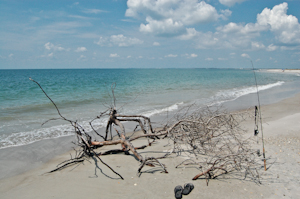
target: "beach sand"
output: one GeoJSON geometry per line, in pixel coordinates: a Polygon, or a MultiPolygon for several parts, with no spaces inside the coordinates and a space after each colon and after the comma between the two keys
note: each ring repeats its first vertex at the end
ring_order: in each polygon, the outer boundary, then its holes
{"type": "Polygon", "coordinates": [[[269,69],[266,71],[271,72],[282,72],[289,73],[300,74],[300,69],[269,69]]]}
{"type": "MultiPolygon", "coordinates": [[[[150,198],[174,198],[174,188],[178,185],[183,185],[191,181],[195,187],[191,193],[182,198],[300,198],[300,105],[300,93],[293,97],[283,100],[274,104],[266,105],[262,106],[263,129],[267,161],[268,171],[260,170],[262,184],[258,184],[250,180],[235,179],[223,177],[209,181],[208,187],[204,179],[199,179],[193,182],[192,179],[200,171],[195,168],[182,167],[176,169],[175,166],[183,160],[182,157],[170,158],[160,160],[167,166],[168,174],[162,172],[161,167],[144,167],[140,177],[137,176],[137,171],[139,167],[139,163],[132,155],[114,154],[116,155],[101,156],[103,160],[124,177],[124,181],[120,179],[99,161],[97,163],[92,159],[76,166],[71,166],[60,171],[49,174],[44,174],[55,168],[57,164],[70,158],[71,151],[63,154],[57,155],[49,161],[39,165],[35,168],[26,172],[9,177],[4,176],[0,181],[0,199],[20,198],[25,199],[46,198],[104,198],[129,198],[133,199],[150,198]]],[[[161,152],[169,150],[171,147],[167,145],[168,140],[164,139],[159,141],[146,149],[138,151],[144,156],[159,156],[161,152]]],[[[248,132],[249,136],[253,135],[254,122],[253,118],[241,124],[248,132]]],[[[9,160],[12,162],[6,162],[4,158],[0,164],[4,164],[9,172],[9,164],[21,164],[22,160],[9,160]]],[[[140,146],[146,143],[145,140],[138,140],[133,143],[136,146],[140,146]]],[[[260,143],[252,147],[262,150],[260,133],[258,137],[260,143]]],[[[109,149],[117,148],[120,146],[109,146],[104,149],[109,149]]],[[[25,161],[28,167],[31,161],[25,161]]],[[[263,168],[263,160],[261,163],[263,168]]],[[[5,168],[0,170],[3,172],[5,168]]],[[[63,145],[64,142],[59,142],[63,145]]]]}

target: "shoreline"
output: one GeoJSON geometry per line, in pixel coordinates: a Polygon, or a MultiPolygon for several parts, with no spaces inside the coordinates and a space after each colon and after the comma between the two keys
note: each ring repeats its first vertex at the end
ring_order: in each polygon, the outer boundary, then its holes
{"type": "MultiPolygon", "coordinates": [[[[18,175],[19,175],[30,170],[41,166],[57,156],[70,151],[75,146],[71,142],[76,140],[76,136],[70,135],[56,138],[52,138],[38,141],[25,145],[9,147],[0,149],[0,159],[2,163],[0,166],[0,180],[18,175]],[[15,163],[12,167],[11,163],[15,163]]],[[[297,83],[293,86],[285,84],[278,87],[273,87],[269,89],[260,91],[261,105],[263,106],[276,103],[282,100],[295,96],[295,92],[300,93],[297,83]],[[292,92],[289,91],[291,87],[292,92]]],[[[234,100],[223,102],[220,106],[230,112],[248,109],[257,105],[257,93],[251,93],[242,96],[234,100]]],[[[177,113],[178,110],[171,112],[167,115],[166,113],[155,115],[150,118],[155,127],[159,127],[172,118],[173,114],[177,113]]],[[[125,125],[127,129],[134,129],[135,124],[127,123],[125,125]]],[[[100,133],[105,131],[105,127],[98,129],[100,133]]]]}
{"type": "MultiPolygon", "coordinates": [[[[57,148],[57,153],[48,161],[36,163],[31,170],[12,176],[0,179],[0,198],[17,198],[22,195],[23,198],[50,198],[54,197],[67,198],[74,198],[83,197],[87,195],[102,195],[102,198],[111,198],[115,197],[132,198],[174,198],[174,194],[173,190],[176,185],[192,182],[195,186],[195,190],[187,197],[192,198],[198,198],[199,194],[208,198],[215,198],[219,197],[226,198],[281,198],[286,195],[289,198],[299,198],[300,196],[296,189],[299,185],[300,174],[296,171],[300,171],[300,125],[296,122],[300,120],[300,92],[292,97],[275,103],[262,105],[261,109],[262,113],[265,145],[266,151],[268,170],[262,173],[262,179],[264,179],[262,185],[258,185],[253,182],[230,179],[221,179],[211,180],[209,186],[206,186],[205,180],[200,180],[192,181],[191,177],[194,173],[199,171],[194,168],[185,168],[175,169],[174,166],[178,160],[174,159],[163,159],[162,161],[168,168],[169,174],[160,173],[160,168],[146,168],[147,172],[143,173],[141,177],[137,177],[136,174],[139,164],[131,155],[127,156],[122,154],[105,156],[103,160],[123,175],[126,180],[114,179],[109,178],[116,178],[110,171],[100,164],[101,172],[98,170],[95,176],[95,164],[92,160],[76,167],[72,167],[50,174],[43,174],[53,169],[56,165],[70,157],[70,150],[66,150],[62,155],[61,150],[57,148]],[[214,191],[218,188],[218,192],[214,191]]],[[[31,164],[34,160],[25,160],[26,156],[22,159],[6,161],[5,158],[2,162],[6,165],[7,169],[14,164],[20,164],[25,161],[24,165],[31,164]]],[[[148,151],[158,151],[168,150],[168,148],[162,146],[167,143],[160,142],[149,147],[145,151],[141,150],[142,155],[148,151]]],[[[253,128],[254,122],[251,120],[242,124],[248,131],[250,136],[253,134],[253,128]]],[[[57,145],[57,141],[60,140],[61,147],[67,147],[67,138],[57,139],[53,143],[53,147],[57,145]]],[[[43,152],[43,148],[37,148],[35,153],[43,152]]],[[[137,145],[142,144],[144,140],[138,140],[137,145]]],[[[39,143],[41,147],[46,143],[39,143]]],[[[6,156],[12,156],[9,152],[6,156]]],[[[2,172],[6,168],[2,168],[2,172]]]]}
{"type": "Polygon", "coordinates": [[[268,69],[265,71],[269,72],[282,73],[280,72],[287,73],[291,73],[289,74],[293,73],[296,74],[300,74],[300,69],[268,69]]]}

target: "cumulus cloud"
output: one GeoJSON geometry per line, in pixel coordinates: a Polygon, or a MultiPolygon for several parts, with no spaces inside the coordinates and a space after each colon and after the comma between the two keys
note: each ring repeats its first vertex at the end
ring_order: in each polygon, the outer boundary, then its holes
{"type": "Polygon", "coordinates": [[[196,28],[186,28],[186,34],[184,34],[180,36],[179,35],[179,39],[184,40],[189,40],[195,38],[198,34],[198,32],[194,29],[196,28]]]}
{"type": "Polygon", "coordinates": [[[165,57],[174,58],[178,56],[179,55],[170,54],[169,55],[165,55],[165,57]]]}
{"type": "Polygon", "coordinates": [[[219,0],[220,3],[227,6],[232,6],[237,3],[240,3],[245,1],[247,0],[219,0]]]}
{"type": "Polygon", "coordinates": [[[275,51],[278,47],[273,44],[270,44],[267,48],[266,50],[269,51],[275,51]]]}
{"type": "Polygon", "coordinates": [[[231,16],[232,13],[233,12],[228,9],[225,10],[221,10],[222,15],[221,13],[220,17],[224,20],[227,20],[229,16],[231,16]]]}
{"type": "Polygon", "coordinates": [[[232,14],[229,10],[223,11],[219,14],[215,8],[209,4],[204,1],[190,0],[159,0],[155,1],[143,0],[128,0],[127,3],[128,8],[125,14],[128,17],[141,17],[145,19],[146,23],[142,23],[140,26],[140,32],[151,33],[157,35],[179,35],[184,32],[186,27],[191,25],[210,22],[218,20],[220,18],[225,18],[232,14]]]}
{"type": "Polygon", "coordinates": [[[160,43],[159,42],[155,42],[154,41],[153,46],[160,46],[160,43]]]}
{"type": "Polygon", "coordinates": [[[265,49],[265,48],[264,44],[263,44],[259,42],[251,42],[252,50],[254,50],[265,49]]]}
{"type": "Polygon", "coordinates": [[[190,55],[191,58],[195,58],[199,56],[198,55],[193,53],[193,54],[190,55]]]}
{"type": "Polygon", "coordinates": [[[109,57],[113,58],[120,57],[117,53],[113,54],[109,54],[111,55],[109,57]]]}
{"type": "Polygon", "coordinates": [[[45,49],[49,50],[60,51],[66,50],[64,48],[57,45],[55,45],[49,42],[48,42],[44,45],[45,49]]]}
{"type": "Polygon", "coordinates": [[[150,17],[147,17],[146,20],[149,23],[147,24],[141,24],[140,26],[140,30],[141,32],[150,33],[154,33],[158,35],[175,35],[183,33],[183,31],[184,31],[182,22],[178,21],[180,22],[175,21],[171,18],[166,19],[162,20],[155,20],[150,17]]]}
{"type": "Polygon", "coordinates": [[[54,55],[54,53],[52,52],[46,55],[41,55],[40,57],[44,58],[48,57],[52,58],[54,55]]]}
{"type": "Polygon", "coordinates": [[[213,58],[209,58],[209,57],[204,60],[208,61],[213,61],[213,58]]]}
{"type": "Polygon", "coordinates": [[[77,52],[83,52],[87,51],[86,47],[79,47],[74,51],[77,52]]]}
{"type": "Polygon", "coordinates": [[[260,36],[260,32],[266,30],[266,27],[259,26],[258,24],[249,23],[245,25],[231,22],[225,25],[217,27],[215,32],[207,32],[205,33],[196,31],[194,28],[187,29],[187,33],[178,38],[182,40],[194,39],[198,48],[206,49],[209,48],[215,48],[219,49],[224,48],[234,49],[241,48],[257,49],[261,49],[265,46],[261,43],[251,41],[255,38],[260,36]]]}
{"type": "Polygon", "coordinates": [[[79,61],[86,61],[87,60],[85,55],[80,55],[80,57],[76,60],[79,61]]]}
{"type": "Polygon", "coordinates": [[[285,1],[284,3],[274,6],[273,9],[265,8],[261,13],[257,15],[257,23],[261,26],[267,26],[270,30],[270,31],[275,33],[276,36],[279,41],[285,44],[300,43],[300,25],[297,18],[295,16],[291,15],[287,15],[288,4],[285,1]]]}
{"type": "Polygon", "coordinates": [[[109,37],[100,37],[98,42],[94,42],[97,44],[101,46],[113,46],[126,47],[130,46],[143,44],[143,41],[136,38],[125,37],[125,36],[121,34],[119,35],[112,35],[109,37]]]}
{"type": "Polygon", "coordinates": [[[250,57],[248,54],[244,53],[240,55],[242,56],[241,57],[247,58],[251,58],[250,57]]]}
{"type": "Polygon", "coordinates": [[[197,47],[203,49],[212,48],[216,48],[247,49],[254,50],[265,49],[269,51],[277,49],[275,46],[270,46],[266,48],[264,44],[253,40],[261,36],[261,32],[265,32],[269,31],[274,34],[277,45],[282,45],[281,49],[288,49],[287,46],[300,44],[300,25],[297,18],[291,15],[286,15],[288,3],[283,3],[273,7],[272,9],[266,8],[260,13],[257,15],[257,19],[256,23],[240,24],[231,22],[223,26],[217,27],[215,32],[199,32],[193,28],[187,28],[186,33],[178,37],[179,39],[184,40],[194,39],[197,47]]]}

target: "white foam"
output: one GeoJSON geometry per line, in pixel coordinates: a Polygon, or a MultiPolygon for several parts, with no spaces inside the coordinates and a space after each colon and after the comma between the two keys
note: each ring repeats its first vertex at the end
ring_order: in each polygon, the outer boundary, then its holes
{"type": "MultiPolygon", "coordinates": [[[[64,124],[62,125],[58,125],[47,128],[43,128],[37,129],[30,131],[20,132],[8,134],[0,135],[0,149],[9,147],[25,145],[33,143],[41,140],[50,139],[61,137],[65,136],[74,135],[74,127],[73,127],[69,124],[64,124]]],[[[179,105],[183,104],[183,102],[181,102],[172,105],[168,107],[160,109],[156,109],[146,112],[144,115],[148,117],[165,112],[177,110],[179,105]]],[[[94,120],[92,124],[95,130],[105,126],[107,123],[107,119],[102,119],[94,120]]],[[[90,125],[89,122],[91,121],[80,121],[82,122],[77,122],[86,130],[84,131],[89,132],[93,130],[90,125]]]]}
{"type": "MultiPolygon", "coordinates": [[[[0,136],[0,149],[14,146],[18,146],[30,144],[41,140],[48,139],[56,138],[65,136],[74,135],[74,127],[73,127],[69,124],[66,124],[62,125],[58,125],[47,128],[42,128],[31,131],[12,133],[8,135],[4,135],[6,134],[0,136]]],[[[105,125],[107,120],[95,120],[92,124],[95,129],[101,128],[105,125]]],[[[92,129],[90,125],[89,126],[89,121],[78,122],[84,128],[86,132],[92,131],[92,129]]]]}
{"type": "Polygon", "coordinates": [[[236,88],[228,90],[222,91],[220,91],[212,98],[217,99],[218,102],[212,104],[220,104],[227,101],[232,101],[240,97],[248,94],[255,93],[258,91],[266,90],[284,84],[284,81],[278,81],[278,82],[270,84],[259,86],[258,87],[254,86],[243,88],[236,88]]]}
{"type": "Polygon", "coordinates": [[[179,102],[181,103],[177,103],[170,106],[166,108],[159,109],[155,109],[145,113],[144,115],[147,117],[150,117],[157,114],[161,114],[161,113],[173,111],[178,109],[178,106],[183,104],[183,102],[179,102]]]}

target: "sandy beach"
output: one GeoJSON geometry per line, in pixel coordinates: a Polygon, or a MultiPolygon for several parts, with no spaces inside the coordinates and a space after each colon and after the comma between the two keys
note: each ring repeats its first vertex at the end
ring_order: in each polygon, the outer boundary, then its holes
{"type": "MultiPolygon", "coordinates": [[[[57,155],[48,162],[44,163],[29,171],[10,177],[3,177],[0,181],[0,198],[4,199],[7,198],[77,198],[89,197],[106,198],[174,198],[174,188],[178,185],[183,185],[191,181],[195,187],[191,193],[183,198],[300,198],[299,187],[300,183],[300,93],[292,97],[273,104],[265,105],[262,108],[263,127],[267,162],[267,171],[261,169],[260,173],[261,185],[250,180],[246,180],[222,177],[210,181],[207,187],[205,179],[192,180],[193,176],[199,173],[198,169],[186,167],[176,168],[174,167],[183,160],[181,156],[163,159],[160,161],[166,165],[169,173],[163,173],[161,168],[157,167],[145,167],[140,177],[137,176],[137,171],[139,167],[139,162],[131,155],[116,154],[101,157],[103,160],[124,177],[124,180],[122,180],[101,163],[92,159],[76,166],[72,166],[57,172],[49,174],[45,174],[56,167],[56,165],[69,158],[72,151],[63,154],[57,155]]],[[[168,140],[160,140],[150,147],[138,151],[144,156],[158,156],[161,153],[171,148],[167,144],[168,140]]],[[[253,133],[254,122],[250,119],[241,125],[248,131],[250,137],[253,133]]],[[[6,166],[8,171],[11,164],[21,164],[22,160],[14,160],[7,163],[5,159],[0,162],[6,166]]],[[[145,140],[138,140],[133,143],[137,146],[145,144],[145,140]]],[[[261,141],[253,147],[262,150],[261,141]]],[[[117,146],[111,146],[103,148],[103,150],[119,148],[117,146]]],[[[59,145],[64,145],[64,142],[60,142],[59,145]]],[[[259,135],[258,140],[262,139],[259,135]]]]}
{"type": "Polygon", "coordinates": [[[289,73],[300,74],[300,69],[269,69],[266,71],[271,72],[282,72],[289,73]]]}

